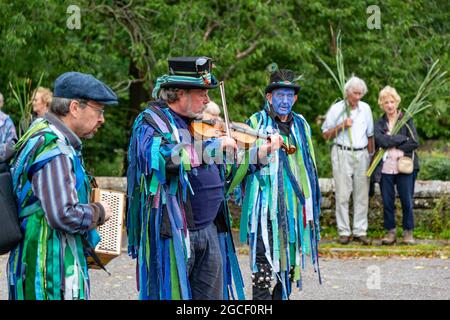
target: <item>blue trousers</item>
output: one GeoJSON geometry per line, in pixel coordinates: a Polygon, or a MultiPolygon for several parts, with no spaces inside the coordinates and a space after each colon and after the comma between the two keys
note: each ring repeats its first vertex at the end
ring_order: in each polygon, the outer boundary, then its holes
{"type": "Polygon", "coordinates": [[[380,184],[380,189],[383,203],[384,221],[384,225],[385,229],[390,230],[396,228],[395,213],[395,185],[401,202],[403,217],[402,222],[404,230],[414,230],[413,201],[414,179],[414,173],[411,174],[397,174],[393,175],[387,174],[382,174],[380,184]]]}
{"type": "Polygon", "coordinates": [[[223,300],[223,272],[222,259],[216,224],[210,223],[208,226],[200,230],[190,231],[190,242],[191,256],[188,261],[189,280],[191,288],[192,296],[193,300],[223,300]]]}

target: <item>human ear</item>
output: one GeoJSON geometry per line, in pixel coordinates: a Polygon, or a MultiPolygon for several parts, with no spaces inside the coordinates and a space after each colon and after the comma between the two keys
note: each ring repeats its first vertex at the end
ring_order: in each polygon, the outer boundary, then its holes
{"type": "Polygon", "coordinates": [[[73,117],[77,118],[79,114],[81,107],[79,102],[75,100],[72,100],[70,103],[69,108],[69,112],[73,117]]]}

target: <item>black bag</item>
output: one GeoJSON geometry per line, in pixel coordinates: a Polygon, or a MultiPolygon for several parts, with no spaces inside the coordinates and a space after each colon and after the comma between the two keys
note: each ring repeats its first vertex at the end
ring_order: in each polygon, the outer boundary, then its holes
{"type": "Polygon", "coordinates": [[[22,237],[18,218],[17,205],[13,192],[11,173],[5,172],[0,174],[0,249],[0,255],[7,253],[18,245],[22,237]]]}
{"type": "Polygon", "coordinates": [[[0,173],[7,172],[9,172],[10,168],[11,167],[7,164],[9,163],[4,162],[0,162],[0,173]]]}

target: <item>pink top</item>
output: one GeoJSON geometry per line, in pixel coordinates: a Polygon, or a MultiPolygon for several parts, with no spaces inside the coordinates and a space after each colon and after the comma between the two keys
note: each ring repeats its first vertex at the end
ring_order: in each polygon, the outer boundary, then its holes
{"type": "Polygon", "coordinates": [[[391,148],[386,151],[384,158],[383,156],[384,162],[382,168],[382,173],[385,174],[399,174],[397,166],[398,160],[400,157],[404,156],[404,152],[403,151],[396,148],[391,148]]]}
{"type": "MultiPolygon", "coordinates": [[[[384,157],[383,155],[383,160],[382,173],[385,174],[398,174],[398,166],[397,168],[398,160],[399,158],[404,156],[404,152],[394,147],[395,148],[390,148],[386,150],[384,157]]],[[[390,129],[388,133],[390,133],[390,129]]]]}

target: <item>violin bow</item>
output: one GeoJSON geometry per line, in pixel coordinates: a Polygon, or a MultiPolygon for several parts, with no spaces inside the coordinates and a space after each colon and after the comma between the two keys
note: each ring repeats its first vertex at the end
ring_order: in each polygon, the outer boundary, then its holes
{"type": "Polygon", "coordinates": [[[226,128],[226,132],[228,137],[231,138],[230,126],[228,113],[225,95],[224,81],[220,81],[219,85],[220,89],[222,102],[224,114],[226,128]]]}

